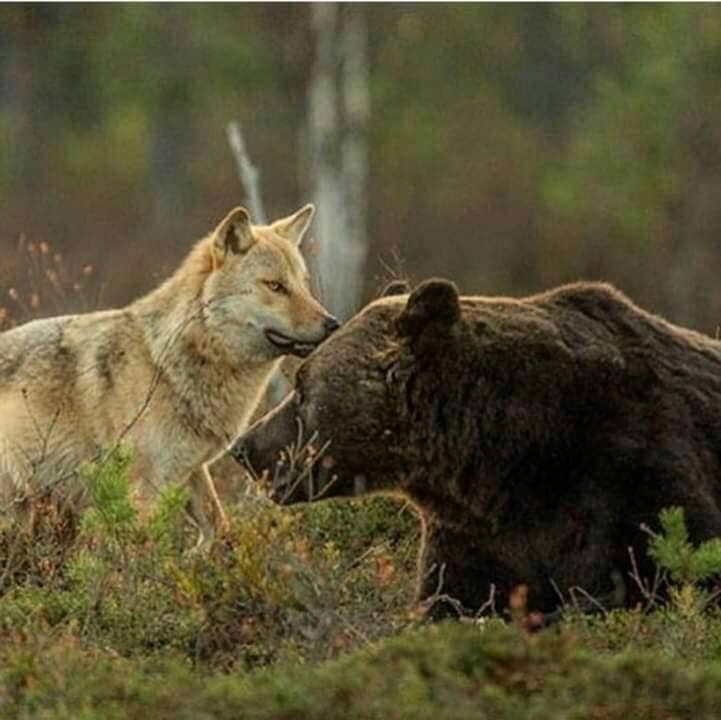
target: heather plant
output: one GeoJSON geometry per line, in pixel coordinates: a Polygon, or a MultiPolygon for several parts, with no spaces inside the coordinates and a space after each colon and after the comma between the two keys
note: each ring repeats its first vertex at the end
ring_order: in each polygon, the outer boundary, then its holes
{"type": "MultiPolygon", "coordinates": [[[[32,540],[6,558],[8,581],[0,598],[0,632],[70,631],[89,646],[108,647],[125,656],[175,650],[197,663],[212,667],[256,667],[281,659],[318,660],[382,637],[411,622],[412,573],[415,552],[410,539],[400,556],[394,547],[400,540],[386,537],[383,531],[405,510],[383,501],[374,506],[349,508],[340,512],[310,507],[288,512],[252,494],[230,514],[230,529],[207,556],[193,552],[193,530],[186,515],[187,490],[172,486],[162,489],[152,509],[140,514],[130,499],[127,469],[132,457],[120,446],[95,463],[83,466],[78,473],[90,504],[72,534],[44,539],[49,547],[62,546],[55,554],[63,564],[49,564],[44,553],[35,560],[32,540]],[[343,536],[343,545],[332,540],[335,535],[343,536]],[[358,530],[349,530],[357,518],[358,530]],[[368,520],[360,522],[367,510],[368,520]]],[[[0,540],[9,543],[10,529],[0,540]]]]}
{"type": "Polygon", "coordinates": [[[103,287],[98,285],[94,265],[87,263],[78,268],[68,266],[62,253],[45,240],[29,240],[23,233],[18,238],[14,257],[10,258],[3,279],[3,286],[0,292],[0,332],[34,318],[74,311],[83,311],[98,307],[103,287]]]}
{"type": "Polygon", "coordinates": [[[711,718],[720,701],[717,690],[721,677],[721,623],[711,582],[720,569],[717,541],[692,546],[681,509],[671,509],[660,515],[660,532],[650,535],[649,551],[659,567],[658,586],[649,589],[648,607],[581,614],[568,609],[560,624],[529,634],[518,611],[509,626],[497,618],[469,620],[427,628],[413,601],[418,525],[409,507],[387,499],[280,508],[251,492],[230,513],[230,529],[206,556],[192,552],[194,535],[186,516],[187,493],[180,487],[165,488],[151,509],[139,512],[130,500],[127,451],[120,447],[95,464],[81,468],[90,507],[78,521],[43,506],[34,541],[17,542],[6,533],[0,535],[2,578],[0,606],[0,701],[12,716],[67,718],[183,717],[316,718],[342,713],[354,718],[480,717],[509,718],[711,718]]]}

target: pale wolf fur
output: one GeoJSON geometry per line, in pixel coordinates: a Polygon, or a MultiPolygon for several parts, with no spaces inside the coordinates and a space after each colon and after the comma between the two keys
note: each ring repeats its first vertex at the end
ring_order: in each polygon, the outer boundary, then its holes
{"type": "Polygon", "coordinates": [[[234,208],[207,237],[199,241],[174,274],[163,284],[126,308],[36,320],[0,334],[0,510],[20,509],[30,497],[51,487],[60,497],[77,502],[84,494],[75,469],[120,442],[132,448],[131,488],[142,505],[168,482],[190,483],[191,513],[200,528],[200,542],[208,542],[213,531],[203,507],[208,491],[221,521],[225,520],[206,467],[244,429],[283,354],[306,354],[338,325],[310,293],[308,273],[298,248],[315,211],[309,204],[292,215],[267,226],[252,226],[246,209],[234,208]]]}

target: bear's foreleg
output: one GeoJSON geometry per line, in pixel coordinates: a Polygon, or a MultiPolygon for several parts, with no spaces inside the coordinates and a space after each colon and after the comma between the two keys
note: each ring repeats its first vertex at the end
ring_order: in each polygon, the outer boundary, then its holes
{"type": "Polygon", "coordinates": [[[495,612],[502,613],[507,608],[509,595],[515,584],[512,571],[497,561],[489,559],[480,549],[473,536],[427,520],[424,524],[421,550],[419,559],[418,588],[418,600],[426,609],[427,616],[435,620],[450,617],[481,615],[489,615],[495,612]]]}

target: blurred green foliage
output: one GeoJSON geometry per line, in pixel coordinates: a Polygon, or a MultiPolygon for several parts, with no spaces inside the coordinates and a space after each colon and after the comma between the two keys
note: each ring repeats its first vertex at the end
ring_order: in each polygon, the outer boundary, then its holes
{"type": "MultiPolygon", "coordinates": [[[[713,5],[651,4],[433,4],[375,4],[367,6],[372,112],[370,134],[370,243],[366,293],[371,297],[391,267],[417,278],[433,274],[453,277],[466,292],[517,294],[580,278],[614,281],[641,303],[712,334],[721,316],[721,246],[715,241],[721,224],[721,85],[721,8],[713,5]]],[[[0,287],[18,283],[13,255],[18,233],[49,244],[76,265],[92,264],[105,287],[104,302],[116,305],[147,289],[243,194],[223,135],[226,122],[236,118],[244,128],[251,155],[261,169],[268,215],[277,216],[310,198],[302,158],[308,82],[315,54],[308,4],[249,5],[5,5],[0,8],[0,207],[2,214],[0,287]]]]}
{"type": "Polygon", "coordinates": [[[39,653],[32,645],[6,644],[1,651],[5,664],[0,670],[0,695],[8,717],[68,720],[124,720],[140,718],[279,720],[324,720],[343,717],[352,720],[548,720],[579,720],[591,717],[606,720],[716,720],[721,702],[721,664],[717,661],[699,665],[636,649],[613,655],[589,652],[570,634],[545,633],[532,639],[496,622],[487,627],[471,627],[453,623],[412,631],[316,667],[298,666],[271,668],[248,674],[195,673],[178,655],[130,660],[80,646],[71,636],[46,640],[39,653]]]}

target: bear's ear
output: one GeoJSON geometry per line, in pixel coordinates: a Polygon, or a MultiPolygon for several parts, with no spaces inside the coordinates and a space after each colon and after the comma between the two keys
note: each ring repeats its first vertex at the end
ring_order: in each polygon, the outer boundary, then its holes
{"type": "Polygon", "coordinates": [[[423,282],[416,287],[409,297],[406,306],[396,321],[397,330],[401,336],[416,336],[431,324],[435,327],[448,329],[459,320],[461,314],[458,291],[454,283],[443,279],[431,279],[423,282]]]}
{"type": "Polygon", "coordinates": [[[255,241],[252,231],[249,213],[244,207],[236,207],[226,215],[213,232],[213,246],[219,260],[229,253],[242,254],[248,251],[255,241]]]}
{"type": "Polygon", "coordinates": [[[387,297],[408,294],[410,290],[409,284],[403,280],[396,279],[391,281],[385,286],[380,295],[380,297],[387,297]]]}

